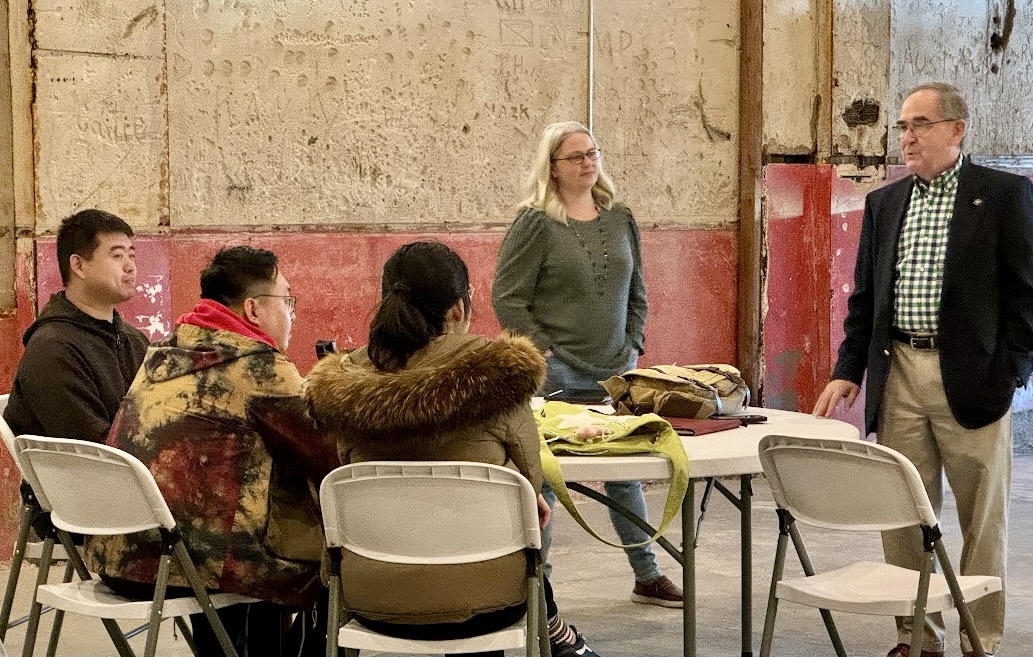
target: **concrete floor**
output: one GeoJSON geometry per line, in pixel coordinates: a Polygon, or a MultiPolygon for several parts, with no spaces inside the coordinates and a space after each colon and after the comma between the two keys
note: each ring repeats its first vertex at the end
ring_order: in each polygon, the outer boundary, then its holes
{"type": "MultiPolygon", "coordinates": [[[[557,510],[553,581],[562,614],[585,634],[594,650],[605,657],[681,654],[681,611],[634,604],[629,599],[633,576],[622,553],[590,538],[561,510],[557,510]]],[[[699,654],[703,656],[739,656],[738,517],[732,505],[715,494],[702,528],[698,557],[698,612],[699,654]]],[[[1008,605],[1008,630],[999,656],[1033,655],[1033,548],[1033,454],[1015,456],[1011,512],[1008,605]]],[[[754,651],[758,651],[777,531],[773,502],[764,479],[756,479],[753,510],[754,534],[754,651]]],[[[831,655],[832,648],[816,610],[786,604],[781,606],[774,644],[775,654],[786,656],[831,655]]],[[[831,533],[802,528],[814,565],[819,569],[837,566],[857,558],[882,559],[878,535],[831,533]]],[[[883,656],[896,642],[892,619],[840,614],[836,618],[849,655],[883,656]]],[[[98,621],[67,616],[59,655],[115,655],[110,642],[98,621]]],[[[954,560],[961,547],[952,498],[948,498],[942,520],[946,542],[954,560]]],[[[191,654],[182,639],[174,637],[170,623],[165,623],[157,654],[175,656],[191,654]]],[[[598,528],[609,528],[605,510],[587,499],[579,504],[583,514],[598,528]]],[[[36,572],[31,565],[23,569],[15,616],[27,609],[27,590],[36,572]]],[[[6,643],[10,655],[20,655],[25,628],[10,629],[6,643]]],[[[657,485],[646,492],[652,511],[659,514],[667,489],[657,485]]],[[[675,561],[661,551],[660,559],[664,572],[677,581],[679,574],[675,561]]],[[[50,620],[44,620],[36,653],[43,653],[50,620]]],[[[956,636],[957,615],[947,614],[949,638],[956,636]]],[[[950,639],[946,655],[960,655],[960,648],[950,639]]],[[[139,653],[143,649],[143,636],[131,642],[139,653]]],[[[676,545],[681,541],[676,529],[667,535],[676,545]]],[[[6,564],[0,567],[0,580],[7,582],[6,564]]],[[[787,560],[787,573],[793,573],[794,562],[787,560]]],[[[52,582],[61,576],[55,569],[52,582]]]]}

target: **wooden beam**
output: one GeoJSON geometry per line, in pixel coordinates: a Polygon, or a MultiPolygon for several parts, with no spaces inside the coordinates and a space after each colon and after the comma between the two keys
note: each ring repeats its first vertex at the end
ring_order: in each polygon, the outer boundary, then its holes
{"type": "Polygon", "coordinates": [[[9,7],[7,0],[0,0],[0,317],[15,310],[14,282],[15,278],[15,232],[14,209],[14,158],[12,115],[11,82],[10,70],[9,7]]]}
{"type": "Polygon", "coordinates": [[[762,397],[763,366],[762,297],[764,282],[764,235],[761,212],[762,185],[763,115],[763,0],[741,0],[740,13],[739,118],[739,139],[738,266],[738,329],[737,344],[738,364],[758,403],[762,397]]]}
{"type": "Polygon", "coordinates": [[[833,77],[833,51],[834,13],[833,0],[816,0],[814,5],[815,17],[815,48],[816,94],[813,122],[814,128],[815,164],[827,164],[832,155],[833,77]]]}
{"type": "Polygon", "coordinates": [[[35,195],[35,152],[33,114],[35,71],[32,49],[32,34],[34,26],[28,0],[9,0],[7,16],[10,62],[11,115],[13,159],[13,194],[15,225],[17,229],[35,229],[36,200],[35,195]]]}

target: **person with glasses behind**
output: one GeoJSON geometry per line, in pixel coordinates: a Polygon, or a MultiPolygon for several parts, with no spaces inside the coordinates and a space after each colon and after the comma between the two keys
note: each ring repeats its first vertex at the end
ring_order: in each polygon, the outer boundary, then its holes
{"type": "MultiPolygon", "coordinates": [[[[384,264],[381,288],[382,297],[370,326],[369,345],[346,354],[325,356],[310,372],[305,393],[310,412],[320,428],[335,434],[342,464],[370,461],[472,461],[509,467],[523,474],[538,491],[542,480],[538,435],[529,402],[543,379],[545,367],[540,351],[524,336],[504,336],[494,341],[470,333],[472,292],[466,263],[445,244],[418,241],[398,248],[384,264]]],[[[428,640],[466,638],[502,629],[518,621],[526,611],[526,556],[521,552],[478,563],[416,566],[386,563],[346,551],[342,554],[343,607],[368,628],[387,635],[428,640]]],[[[598,657],[575,628],[561,620],[546,577],[545,592],[552,657],[598,657]]],[[[551,511],[539,494],[539,523],[547,525],[551,511]]],[[[481,657],[502,657],[502,651],[478,653],[481,657]]]]}
{"type": "MultiPolygon", "coordinates": [[[[506,329],[530,336],[547,357],[548,374],[541,393],[557,400],[587,393],[599,400],[606,394],[598,382],[635,367],[643,351],[647,306],[638,230],[630,210],[615,201],[615,184],[603,170],[602,152],[590,131],[578,122],[561,122],[546,126],[526,183],[526,195],[519,205],[519,214],[504,239],[498,257],[491,297],[499,323],[506,329]]],[[[667,607],[682,607],[683,592],[661,572],[649,545],[625,549],[636,579],[631,601],[667,607]]],[[[641,481],[605,483],[607,495],[646,520],[647,512],[641,481]]],[[[611,509],[611,520],[623,545],[647,542],[649,535],[611,509]]],[[[545,496],[552,507],[556,497],[546,485],[545,496]]],[[[543,541],[550,545],[552,532],[547,528],[543,541]]]]}
{"type": "MultiPolygon", "coordinates": [[[[299,620],[294,637],[280,636],[281,617],[285,612],[311,608],[324,592],[318,572],[324,543],[317,500],[313,486],[339,464],[333,442],[317,433],[307,416],[301,396],[302,377],[285,355],[293,326],[295,299],[275,254],[267,250],[240,246],[220,250],[200,276],[201,298],[189,312],[179,317],[172,335],[151,346],[114,420],[106,443],[136,456],[152,471],[207,589],[214,591],[239,593],[268,602],[226,607],[217,611],[240,654],[297,654],[302,633],[308,635],[303,654],[324,654],[324,633],[303,630],[299,620]]],[[[97,536],[86,539],[86,561],[116,593],[142,598],[151,598],[162,544],[154,531],[121,536],[97,536]]],[[[199,657],[223,654],[203,613],[191,617],[199,657]]],[[[175,572],[170,582],[178,589],[189,584],[175,572]]]]}
{"type": "MultiPolygon", "coordinates": [[[[1011,406],[1014,393],[1029,378],[1033,361],[1033,184],[1026,178],[976,165],[961,152],[969,118],[967,104],[957,88],[947,83],[928,83],[912,88],[903,102],[896,128],[904,161],[912,175],[867,194],[854,280],[836,367],[813,412],[828,417],[841,405],[850,408],[858,396],[866,373],[865,419],[867,432],[877,432],[878,442],[904,454],[921,475],[937,516],[941,509],[944,473],[955,497],[964,542],[960,566],[961,575],[993,575],[1005,579],[1007,552],[1007,515],[1012,462],[1011,406]]],[[[1003,590],[969,604],[976,629],[986,653],[997,652],[1004,632],[1006,594],[1003,590]]],[[[886,562],[917,571],[923,558],[921,534],[917,526],[883,533],[886,562]]],[[[946,632],[940,613],[927,616],[921,655],[943,656],[946,632]]],[[[889,657],[911,656],[911,616],[896,618],[897,642],[889,657]]],[[[975,654],[973,643],[962,629],[960,641],[963,655],[975,654]]]]}

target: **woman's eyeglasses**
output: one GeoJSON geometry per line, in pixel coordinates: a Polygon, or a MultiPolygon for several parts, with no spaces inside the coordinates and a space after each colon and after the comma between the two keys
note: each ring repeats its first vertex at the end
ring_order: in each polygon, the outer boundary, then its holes
{"type": "Polygon", "coordinates": [[[601,158],[601,150],[597,148],[593,148],[583,153],[579,152],[576,152],[566,157],[553,159],[554,162],[564,160],[569,162],[574,165],[581,165],[586,159],[595,160],[601,158]]]}

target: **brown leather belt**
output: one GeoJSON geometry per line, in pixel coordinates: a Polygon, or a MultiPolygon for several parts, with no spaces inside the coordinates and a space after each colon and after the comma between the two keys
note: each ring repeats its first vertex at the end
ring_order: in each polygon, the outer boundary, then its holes
{"type": "Polygon", "coordinates": [[[921,350],[933,350],[939,348],[939,340],[937,335],[933,334],[923,334],[904,331],[895,327],[891,327],[890,332],[891,338],[897,341],[909,345],[911,348],[921,350]]]}

